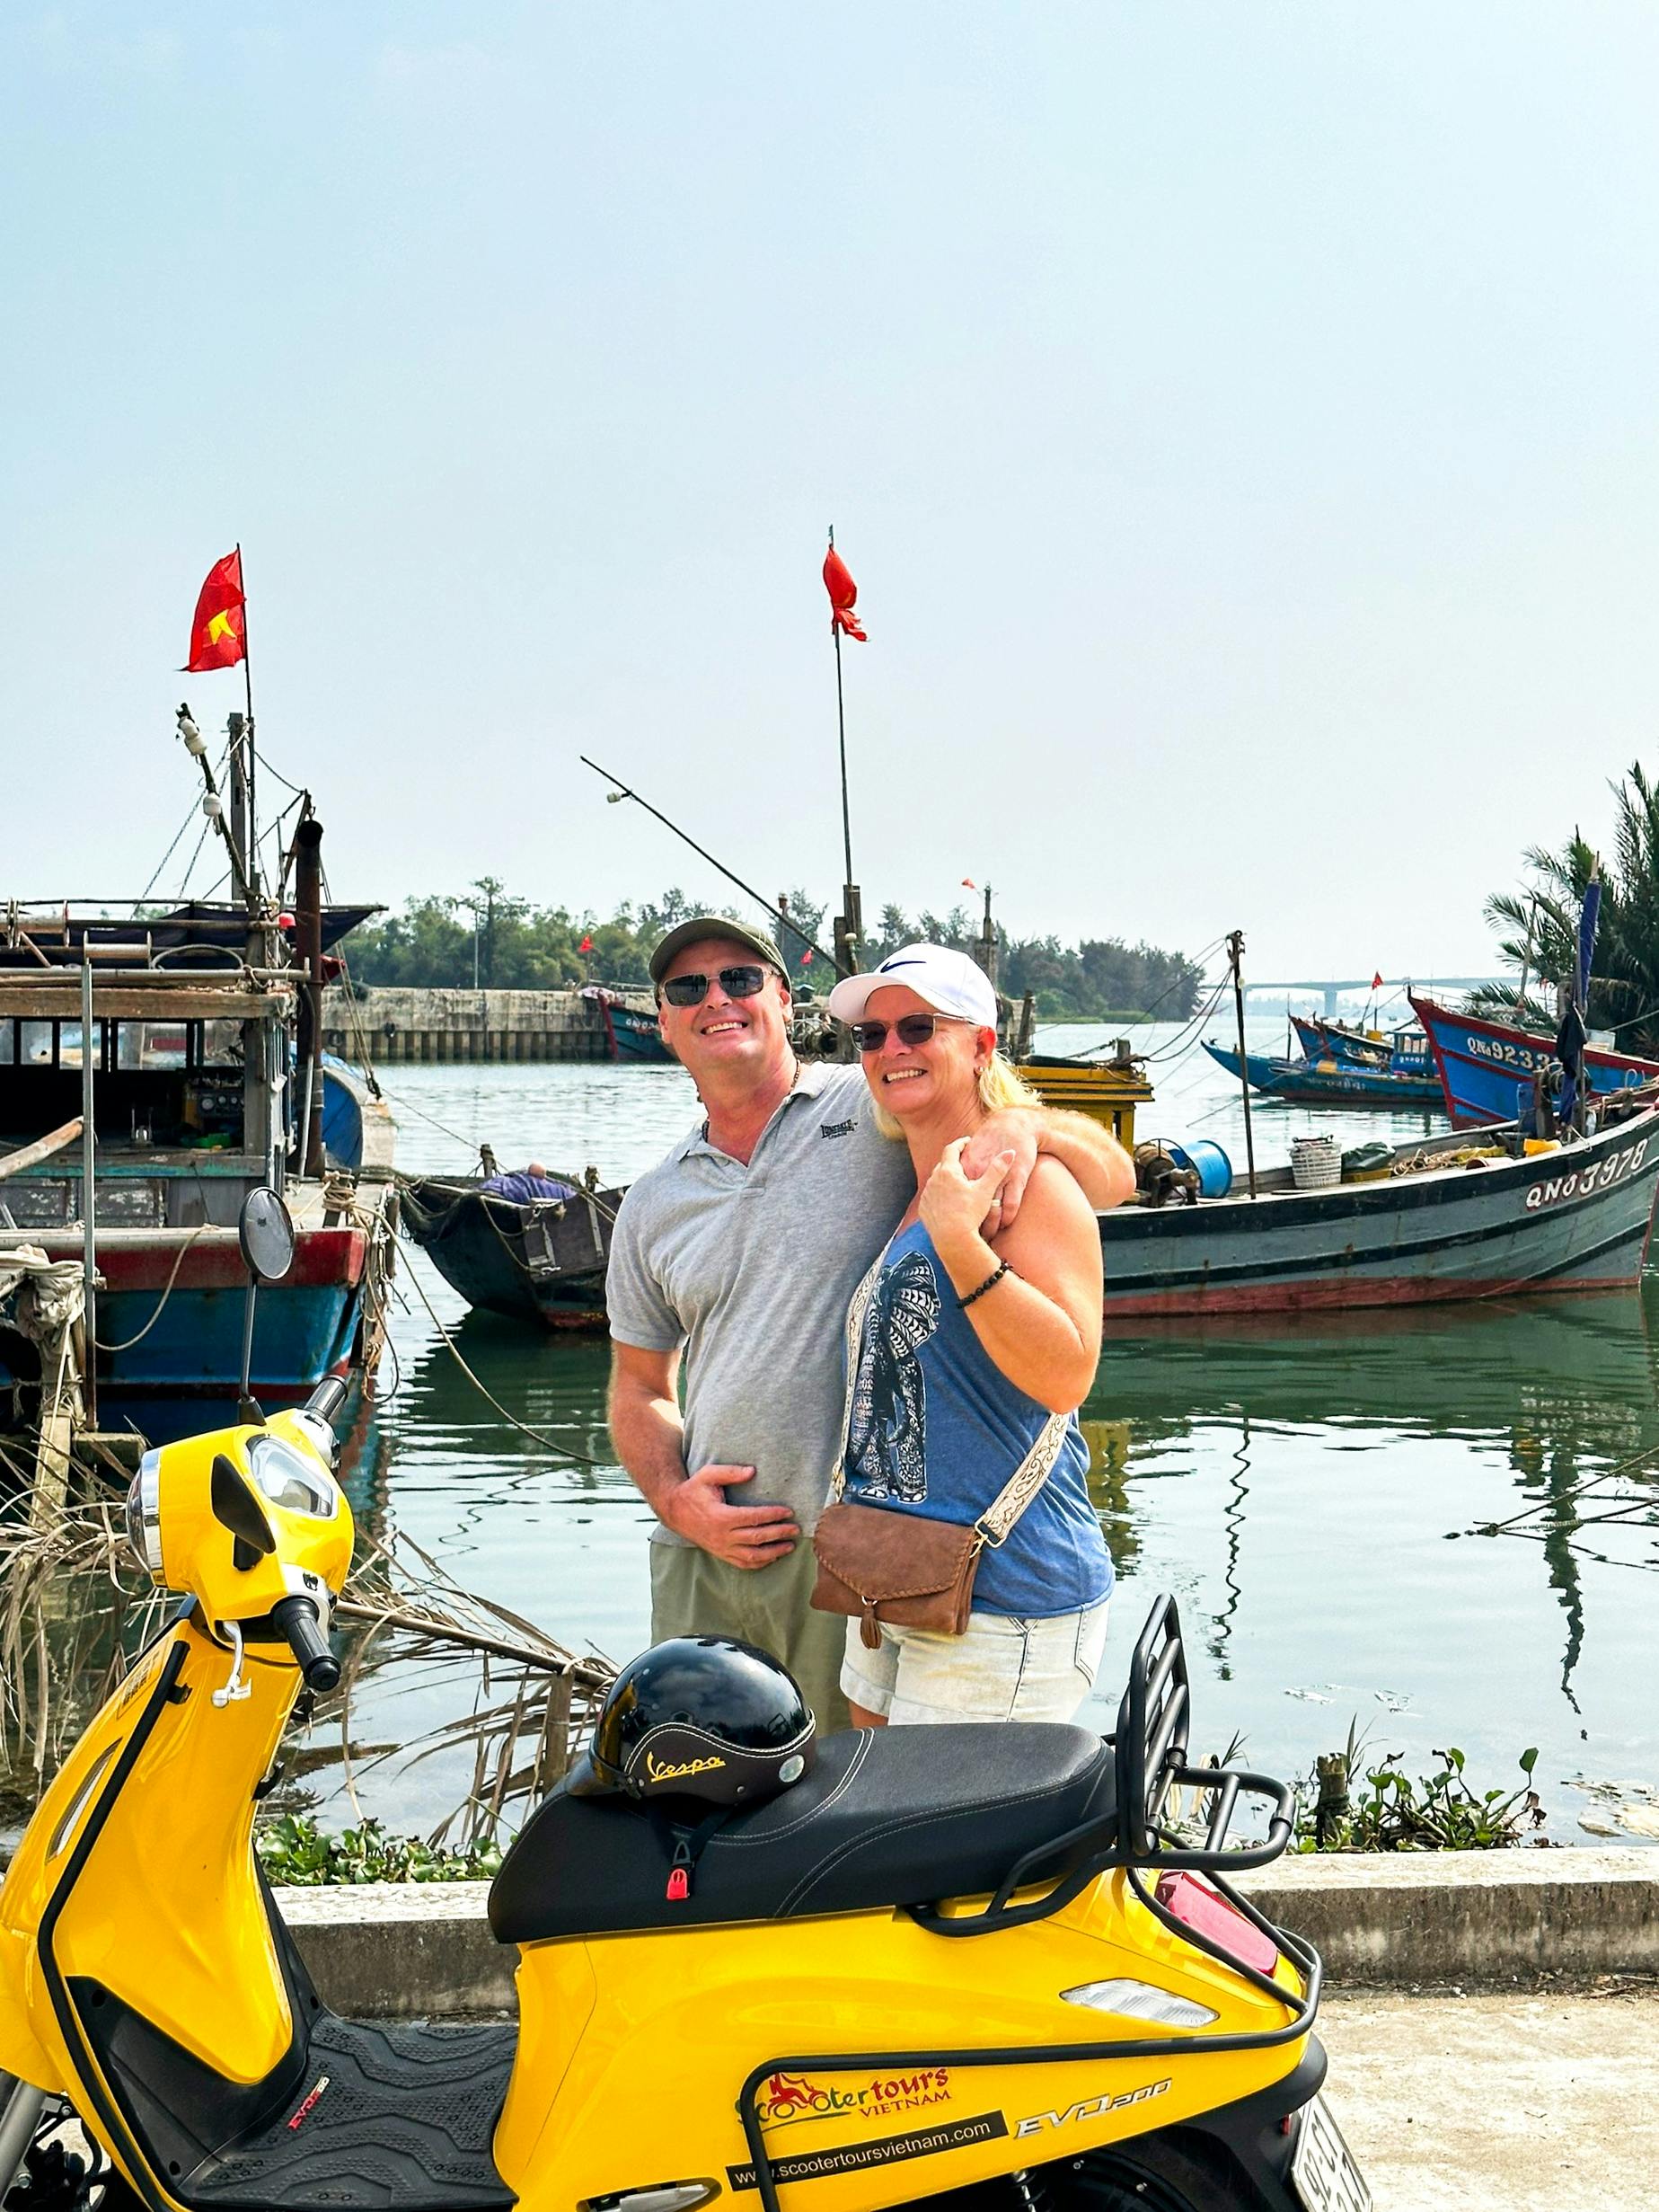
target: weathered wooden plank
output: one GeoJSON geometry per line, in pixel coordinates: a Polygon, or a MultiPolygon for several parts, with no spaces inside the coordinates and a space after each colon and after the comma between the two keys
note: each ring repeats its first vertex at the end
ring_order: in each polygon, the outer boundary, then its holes
{"type": "Polygon", "coordinates": [[[81,1137],[84,1125],[82,1118],[77,1117],[30,1145],[0,1157],[0,1180],[37,1164],[74,1143],[81,1137]]]}
{"type": "MultiPolygon", "coordinates": [[[[197,1020],[258,1021],[285,1011],[292,993],[281,989],[254,992],[193,985],[162,989],[125,978],[94,981],[93,1011],[95,1019],[139,1020],[161,1022],[197,1020]]],[[[29,973],[0,979],[0,1020],[57,1020],[78,1022],[82,1008],[78,969],[61,980],[29,973]]]]}

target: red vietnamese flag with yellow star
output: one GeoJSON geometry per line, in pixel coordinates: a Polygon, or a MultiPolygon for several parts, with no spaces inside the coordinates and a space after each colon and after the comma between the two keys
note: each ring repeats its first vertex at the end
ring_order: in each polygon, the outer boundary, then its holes
{"type": "Polygon", "coordinates": [[[184,672],[202,672],[233,666],[243,659],[245,653],[245,615],[240,547],[213,565],[200,590],[193,621],[190,653],[184,672]]]}

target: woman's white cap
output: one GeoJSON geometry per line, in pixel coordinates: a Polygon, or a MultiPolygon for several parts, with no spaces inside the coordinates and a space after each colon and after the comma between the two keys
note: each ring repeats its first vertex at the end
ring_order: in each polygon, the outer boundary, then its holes
{"type": "Polygon", "coordinates": [[[870,996],[887,987],[905,987],[940,1013],[994,1030],[998,1017],[997,995],[987,976],[968,955],[952,949],[927,943],[915,943],[899,949],[873,971],[841,979],[832,989],[826,1004],[833,1018],[850,1024],[863,1020],[870,996]]]}

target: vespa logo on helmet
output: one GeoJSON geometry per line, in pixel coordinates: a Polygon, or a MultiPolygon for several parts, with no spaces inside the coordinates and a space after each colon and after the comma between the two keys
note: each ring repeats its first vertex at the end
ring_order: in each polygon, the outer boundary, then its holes
{"type": "Polygon", "coordinates": [[[648,1750],[644,1757],[647,1783],[658,1785],[681,1781],[711,1771],[724,1769],[727,1764],[723,1758],[713,1755],[678,1763],[659,1762],[655,1754],[648,1750]]]}

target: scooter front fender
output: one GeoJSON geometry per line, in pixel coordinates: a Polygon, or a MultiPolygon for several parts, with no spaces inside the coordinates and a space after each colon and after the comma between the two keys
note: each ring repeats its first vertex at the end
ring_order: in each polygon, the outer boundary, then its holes
{"type": "Polygon", "coordinates": [[[0,1926],[0,2074],[9,2074],[40,2090],[57,2093],[65,2089],[61,2070],[36,2037],[31,2024],[26,1991],[30,1963],[30,1944],[16,1932],[0,1926]]]}

